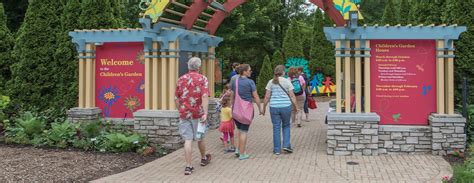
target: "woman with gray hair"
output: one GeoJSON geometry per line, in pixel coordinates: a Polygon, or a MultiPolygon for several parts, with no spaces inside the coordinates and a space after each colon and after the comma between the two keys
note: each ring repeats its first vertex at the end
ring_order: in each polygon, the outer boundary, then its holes
{"type": "Polygon", "coordinates": [[[280,155],[281,151],[281,131],[283,131],[283,150],[288,153],[292,153],[293,149],[291,148],[290,139],[290,130],[291,126],[290,121],[292,110],[295,111],[297,110],[296,102],[296,98],[294,92],[293,93],[294,88],[290,80],[283,77],[285,74],[285,66],[279,64],[274,71],[274,78],[268,82],[266,88],[266,92],[264,100],[263,115],[265,114],[266,107],[269,102],[270,104],[270,109],[271,119],[273,126],[273,140],[274,144],[273,153],[276,155],[280,155]]]}
{"type": "Polygon", "coordinates": [[[198,124],[205,125],[207,120],[209,91],[207,78],[199,73],[201,65],[201,58],[193,57],[188,62],[188,66],[189,72],[178,79],[175,95],[175,102],[179,112],[179,133],[185,142],[184,147],[186,166],[184,173],[185,175],[189,175],[194,171],[194,167],[192,165],[192,142],[197,140],[201,156],[201,166],[205,166],[210,163],[211,158],[211,154],[206,154],[206,150],[204,142],[203,136],[197,136],[197,130],[198,124]]]}

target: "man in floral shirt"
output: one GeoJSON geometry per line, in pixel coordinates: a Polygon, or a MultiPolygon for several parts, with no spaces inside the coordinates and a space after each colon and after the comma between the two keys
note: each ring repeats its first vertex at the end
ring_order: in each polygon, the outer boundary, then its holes
{"type": "Polygon", "coordinates": [[[180,117],[179,132],[185,142],[184,146],[186,163],[187,163],[185,170],[185,175],[190,175],[194,169],[192,165],[192,142],[196,140],[201,154],[201,166],[208,165],[211,159],[211,155],[206,153],[205,145],[203,139],[204,138],[196,139],[196,134],[198,123],[206,123],[208,111],[208,100],[209,95],[208,82],[207,78],[199,73],[201,65],[201,58],[193,57],[188,62],[188,73],[180,77],[177,84],[175,95],[175,101],[179,111],[180,117]]]}

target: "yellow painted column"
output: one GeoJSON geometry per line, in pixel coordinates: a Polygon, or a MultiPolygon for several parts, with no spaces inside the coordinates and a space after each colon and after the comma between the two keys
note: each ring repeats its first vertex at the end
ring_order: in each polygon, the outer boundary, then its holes
{"type": "Polygon", "coordinates": [[[207,59],[203,59],[203,58],[200,53],[195,53],[197,54],[199,58],[201,58],[202,61],[201,72],[202,75],[208,76],[208,70],[209,70],[208,66],[207,62],[208,64],[208,60],[207,59]]]}
{"type": "Polygon", "coordinates": [[[341,57],[336,55],[340,55],[342,51],[338,50],[341,48],[341,42],[340,40],[336,40],[335,42],[335,46],[336,52],[335,50],[336,58],[335,56],[336,62],[336,69],[335,73],[336,77],[336,111],[337,113],[341,113],[342,111],[341,103],[342,89],[341,67],[341,57]]]}
{"type": "MultiPolygon", "coordinates": [[[[371,57],[364,57],[364,95],[365,113],[370,113],[371,111],[371,90],[370,92],[371,87],[371,83],[370,79],[371,75],[370,73],[371,69],[370,62],[371,57]]],[[[370,48],[370,41],[366,41],[366,45],[365,46],[366,48],[370,48]]],[[[371,52],[367,53],[369,51],[364,51],[364,55],[367,55],[371,52]]]]}
{"type": "MultiPolygon", "coordinates": [[[[351,103],[350,99],[351,93],[351,65],[350,60],[351,60],[350,56],[345,56],[344,59],[344,83],[345,103],[345,113],[351,113],[351,103]]],[[[344,54],[347,55],[351,54],[350,53],[350,40],[346,40],[345,43],[345,48],[346,50],[344,54]]]]}
{"type": "MultiPolygon", "coordinates": [[[[437,88],[437,113],[440,114],[445,114],[445,99],[444,94],[445,88],[444,76],[445,78],[444,71],[444,59],[443,57],[438,57],[437,59],[436,68],[437,88]]],[[[444,41],[442,40],[438,40],[437,43],[437,49],[441,49],[444,48],[444,41]]],[[[437,55],[440,56],[444,56],[444,51],[437,51],[437,55]]]]}
{"type": "Polygon", "coordinates": [[[208,52],[208,59],[207,63],[208,71],[208,76],[207,74],[209,85],[210,97],[212,98],[216,97],[214,96],[215,92],[215,58],[215,47],[209,47],[208,52]]]}
{"type": "MultiPolygon", "coordinates": [[[[446,91],[447,99],[446,103],[447,107],[447,113],[451,115],[454,114],[454,58],[447,58],[447,62],[446,67],[447,65],[446,71],[447,79],[446,77],[447,83],[447,93],[446,91]]],[[[454,51],[450,51],[452,50],[448,51],[448,55],[454,55],[454,51]]],[[[455,48],[453,46],[453,43],[451,43],[451,48],[455,48]]]]}
{"type": "Polygon", "coordinates": [[[360,45],[360,40],[356,40],[355,43],[355,50],[356,48],[355,54],[358,56],[355,56],[355,97],[356,113],[361,113],[361,92],[362,84],[361,77],[362,73],[361,68],[361,59],[360,54],[361,56],[360,45]]]}
{"type": "Polygon", "coordinates": [[[151,96],[152,106],[152,110],[157,110],[159,109],[158,105],[159,101],[158,92],[158,88],[160,79],[159,76],[158,63],[159,61],[157,57],[159,56],[159,46],[158,42],[153,42],[152,45],[153,50],[152,54],[154,58],[152,58],[152,76],[151,83],[152,81],[151,91],[152,95],[151,96]]]}
{"type": "Polygon", "coordinates": [[[148,52],[145,52],[145,91],[145,99],[144,103],[145,103],[144,109],[147,110],[153,109],[152,108],[152,102],[151,98],[152,92],[152,77],[151,79],[152,71],[152,67],[153,63],[152,62],[152,58],[147,58],[148,56],[155,55],[150,51],[146,51],[148,52]]]}
{"type": "MultiPolygon", "coordinates": [[[[85,84],[85,80],[86,72],[85,73],[86,67],[86,59],[82,58],[79,58],[79,63],[78,61],[79,67],[79,76],[78,74],[79,80],[79,90],[78,92],[79,96],[78,107],[81,108],[85,108],[85,88],[86,88],[85,84]]],[[[80,53],[79,56],[84,56],[87,54],[83,53],[80,53]]]]}
{"type": "MultiPolygon", "coordinates": [[[[94,84],[93,72],[96,72],[94,71],[93,70],[94,66],[92,65],[95,63],[92,61],[96,59],[92,58],[86,58],[86,65],[85,90],[85,108],[92,108],[93,106],[93,82],[94,84]]],[[[86,52],[86,56],[88,57],[92,57],[94,55],[90,52],[93,50],[93,43],[87,43],[86,46],[86,50],[89,52],[86,52]]]]}
{"type": "MultiPolygon", "coordinates": [[[[92,80],[93,84],[92,82],[92,107],[96,107],[96,60],[95,58],[92,60],[93,62],[92,66],[93,64],[92,74],[93,72],[92,80]]],[[[94,57],[96,56],[95,52],[96,48],[95,44],[93,47],[93,53],[94,57]]]]}
{"type": "Polygon", "coordinates": [[[176,105],[174,101],[174,96],[176,89],[176,83],[178,79],[177,77],[178,69],[176,65],[177,61],[178,63],[177,55],[178,41],[174,41],[176,42],[170,42],[169,45],[169,50],[170,48],[169,54],[170,58],[168,58],[169,66],[169,80],[168,87],[169,91],[168,96],[168,110],[174,110],[176,109],[176,105]]]}
{"type": "MultiPolygon", "coordinates": [[[[157,102],[158,100],[158,104],[157,108],[164,110],[166,106],[165,102],[166,94],[166,80],[168,79],[166,69],[167,71],[166,64],[166,58],[159,58],[158,61],[158,73],[157,71],[158,79],[158,84],[157,91],[154,91],[158,93],[158,97],[157,102]]],[[[166,55],[166,52],[162,51],[164,52],[160,52],[161,57],[166,55]]]]}

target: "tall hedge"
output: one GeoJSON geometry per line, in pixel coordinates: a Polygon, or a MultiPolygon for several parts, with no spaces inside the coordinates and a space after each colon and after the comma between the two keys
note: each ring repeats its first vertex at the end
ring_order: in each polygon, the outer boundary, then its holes
{"type": "Polygon", "coordinates": [[[311,48],[310,55],[311,57],[309,66],[310,66],[311,75],[315,73],[316,68],[321,69],[324,74],[333,76],[335,71],[334,45],[326,39],[323,29],[324,20],[323,17],[322,12],[318,9],[315,13],[313,21],[313,28],[311,48]]]}
{"type": "Polygon", "coordinates": [[[62,106],[64,110],[77,106],[78,87],[77,74],[78,76],[77,52],[68,34],[69,32],[79,28],[78,25],[78,18],[81,14],[81,5],[79,0],[68,0],[64,8],[60,18],[61,28],[57,35],[58,48],[55,50],[54,59],[57,65],[53,68],[53,72],[57,73],[53,79],[56,85],[54,100],[57,106],[62,106]]]}
{"type": "Polygon", "coordinates": [[[58,15],[61,13],[61,4],[59,1],[43,0],[31,0],[27,9],[24,21],[17,34],[16,43],[13,52],[16,61],[12,66],[12,79],[8,82],[9,92],[14,105],[22,107],[22,110],[36,110],[43,111],[48,109],[55,108],[50,104],[54,103],[55,95],[57,88],[56,81],[52,78],[56,78],[54,70],[57,66],[54,57],[55,51],[57,47],[57,34],[60,30],[60,23],[58,15]]]}
{"type": "Polygon", "coordinates": [[[456,93],[455,93],[457,104],[460,104],[461,97],[461,88],[464,76],[469,80],[468,87],[469,87],[468,98],[468,102],[473,105],[474,101],[474,78],[473,80],[474,72],[474,46],[473,42],[474,38],[474,1],[465,1],[461,2],[457,0],[450,0],[446,2],[446,8],[443,14],[443,22],[451,24],[456,24],[464,26],[467,26],[467,32],[462,33],[459,40],[455,42],[456,52],[455,51],[456,56],[454,64],[455,64],[455,85],[456,93]]]}
{"type": "Polygon", "coordinates": [[[279,50],[278,50],[274,52],[271,60],[272,62],[272,67],[270,68],[274,69],[276,66],[280,65],[284,65],[285,64],[285,60],[282,54],[279,50]]]}
{"type": "Polygon", "coordinates": [[[122,22],[120,17],[116,17],[117,5],[120,5],[117,3],[111,3],[110,0],[83,0],[81,4],[81,11],[82,9],[81,15],[79,19],[79,26],[84,29],[99,29],[114,28],[118,28],[122,26],[121,23],[122,22]]]}
{"type": "Polygon", "coordinates": [[[7,18],[5,14],[4,8],[2,3],[0,3],[0,95],[5,94],[4,89],[5,89],[5,85],[8,80],[10,80],[11,76],[10,66],[14,62],[11,56],[11,52],[13,48],[14,42],[13,36],[7,26],[7,18]]]}
{"type": "Polygon", "coordinates": [[[394,5],[393,0],[387,0],[387,2],[385,6],[384,12],[383,14],[381,23],[383,24],[387,24],[394,25],[398,23],[397,17],[395,13],[396,11],[396,7],[394,5]]]}
{"type": "Polygon", "coordinates": [[[265,88],[269,80],[273,78],[273,70],[271,61],[269,56],[267,54],[265,57],[257,79],[257,91],[260,96],[264,96],[265,94],[265,88]]]}
{"type": "Polygon", "coordinates": [[[283,45],[284,54],[286,58],[286,59],[295,57],[296,58],[304,58],[303,47],[302,35],[300,26],[298,22],[299,21],[293,20],[288,28],[284,38],[283,45]]]}
{"type": "Polygon", "coordinates": [[[406,17],[410,14],[410,2],[409,4],[408,0],[401,0],[400,5],[399,13],[398,16],[398,20],[400,24],[405,25],[409,24],[409,18],[406,17]]]}

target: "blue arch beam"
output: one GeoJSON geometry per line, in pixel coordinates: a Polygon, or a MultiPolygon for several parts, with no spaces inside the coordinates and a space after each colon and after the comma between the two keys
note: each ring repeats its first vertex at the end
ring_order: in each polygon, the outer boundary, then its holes
{"type": "Polygon", "coordinates": [[[398,40],[402,39],[423,40],[445,40],[446,42],[454,40],[458,40],[461,33],[465,32],[468,29],[464,26],[458,26],[455,25],[451,26],[372,26],[340,27],[325,27],[324,30],[327,39],[333,42],[336,40],[370,40],[379,39],[398,40]]]}
{"type": "Polygon", "coordinates": [[[156,24],[152,27],[145,22],[141,22],[145,29],[118,29],[96,30],[81,30],[70,32],[69,34],[72,38],[73,43],[75,44],[78,52],[85,52],[85,43],[126,42],[144,42],[144,50],[148,51],[152,49],[152,42],[156,41],[160,43],[162,50],[169,50],[169,42],[179,40],[179,51],[199,52],[203,52],[207,53],[209,47],[217,47],[223,40],[223,38],[214,36],[204,32],[200,32],[190,31],[180,27],[176,27],[168,24],[156,24]]]}

